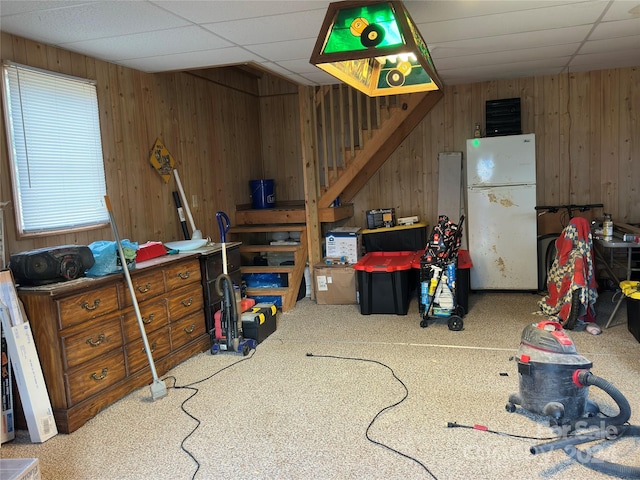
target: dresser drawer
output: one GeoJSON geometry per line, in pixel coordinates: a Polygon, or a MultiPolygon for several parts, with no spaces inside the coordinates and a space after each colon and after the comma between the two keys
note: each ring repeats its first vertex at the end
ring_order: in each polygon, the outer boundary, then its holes
{"type": "Polygon", "coordinates": [[[66,336],[63,331],[60,336],[62,345],[63,359],[65,369],[70,369],[96,357],[101,356],[110,351],[123,345],[123,341],[120,315],[106,320],[99,318],[85,323],[81,332],[66,336]]]}
{"type": "Polygon", "coordinates": [[[171,335],[171,346],[173,350],[177,349],[202,335],[206,333],[204,317],[203,312],[198,312],[170,325],[171,335]]]}
{"type": "MultiPolygon", "coordinates": [[[[223,268],[224,266],[221,252],[220,254],[210,255],[204,260],[205,264],[206,280],[211,281],[215,280],[219,275],[223,273],[223,268]]],[[[239,269],[241,265],[241,254],[239,248],[235,247],[227,251],[227,272],[231,273],[239,269]]]]}
{"type": "MultiPolygon", "coordinates": [[[[142,320],[145,326],[145,331],[147,334],[159,328],[168,324],[168,317],[166,299],[162,299],[145,304],[139,305],[142,320]]],[[[138,322],[135,310],[129,310],[123,317],[125,341],[128,343],[141,338],[138,322]]]]}
{"type": "MultiPolygon", "coordinates": [[[[131,278],[134,291],[138,302],[164,294],[165,290],[163,274],[162,270],[158,269],[153,271],[145,273],[135,274],[131,278]]],[[[121,294],[121,302],[123,306],[132,306],[131,294],[126,281],[120,284],[121,294]]]]}
{"type": "Polygon", "coordinates": [[[171,322],[179,319],[189,314],[203,309],[204,304],[202,287],[199,283],[189,287],[187,287],[175,292],[168,300],[169,318],[171,322]]]}
{"type": "Polygon", "coordinates": [[[201,279],[201,273],[198,259],[194,259],[174,266],[170,266],[165,269],[165,284],[167,293],[170,293],[174,290],[188,284],[199,283],[201,279]]]}
{"type": "Polygon", "coordinates": [[[57,300],[57,306],[59,314],[59,329],[63,329],[115,311],[119,308],[118,301],[117,289],[115,285],[108,285],[101,288],[57,300]]]}
{"type": "MultiPolygon", "coordinates": [[[[128,370],[129,376],[145,367],[150,368],[147,356],[141,336],[139,339],[126,345],[126,350],[128,370]]],[[[154,362],[170,353],[171,349],[169,326],[164,327],[151,333],[147,336],[152,355],[154,362]]]]}
{"type": "Polygon", "coordinates": [[[126,374],[124,353],[122,347],[111,352],[104,356],[99,357],[79,367],[66,375],[66,382],[69,404],[73,405],[99,392],[104,390],[125,378],[126,374]]]}

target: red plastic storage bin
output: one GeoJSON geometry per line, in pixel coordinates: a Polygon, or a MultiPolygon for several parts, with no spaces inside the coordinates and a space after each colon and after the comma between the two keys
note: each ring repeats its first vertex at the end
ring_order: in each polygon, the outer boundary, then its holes
{"type": "Polygon", "coordinates": [[[357,274],[360,309],[362,315],[377,314],[390,314],[406,315],[408,310],[410,293],[410,283],[409,279],[415,252],[411,251],[403,251],[399,252],[371,252],[362,257],[354,266],[357,274]]]}

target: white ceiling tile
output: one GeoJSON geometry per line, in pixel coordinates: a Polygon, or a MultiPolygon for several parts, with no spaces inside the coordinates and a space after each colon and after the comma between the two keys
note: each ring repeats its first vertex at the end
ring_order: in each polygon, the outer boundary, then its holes
{"type": "Polygon", "coordinates": [[[293,59],[310,58],[316,39],[314,38],[308,38],[306,39],[294,40],[261,44],[249,45],[246,48],[256,54],[275,61],[293,59]]]}
{"type": "Polygon", "coordinates": [[[493,66],[503,64],[521,63],[531,61],[547,61],[552,58],[566,58],[574,55],[580,46],[580,44],[568,44],[565,45],[535,48],[505,51],[497,53],[472,55],[446,58],[434,59],[434,63],[438,71],[443,70],[466,68],[471,68],[490,64],[493,66]]]}
{"type": "Polygon", "coordinates": [[[434,59],[455,56],[459,56],[524,49],[582,42],[592,28],[588,26],[578,26],[557,29],[513,34],[491,37],[478,38],[432,44],[428,45],[429,51],[434,59]]]}
{"type": "Polygon", "coordinates": [[[636,35],[640,32],[640,16],[639,18],[601,23],[596,26],[592,34],[590,35],[589,40],[596,40],[617,37],[636,35]]]}
{"type": "Polygon", "coordinates": [[[116,62],[125,66],[140,65],[137,67],[132,67],[148,72],[155,72],[202,68],[214,66],[241,64],[252,62],[258,62],[260,58],[240,47],[227,48],[170,55],[164,55],[134,59],[127,59],[116,62]]]}
{"type": "Polygon", "coordinates": [[[588,41],[583,45],[578,54],[604,53],[607,52],[615,52],[627,50],[634,50],[638,53],[638,57],[640,61],[640,34],[635,36],[621,37],[612,39],[588,41]]]}
{"type": "Polygon", "coordinates": [[[473,38],[477,38],[567,27],[582,25],[596,21],[603,8],[602,2],[580,2],[566,5],[522,11],[473,17],[440,22],[430,22],[418,24],[419,29],[427,44],[431,43],[473,38]]]}
{"type": "Polygon", "coordinates": [[[233,21],[223,23],[203,24],[204,27],[238,45],[252,45],[270,42],[310,38],[316,38],[319,32],[326,12],[321,9],[308,12],[303,12],[233,21]]]}
{"type": "Polygon", "coordinates": [[[426,1],[422,0],[414,1],[409,0],[404,3],[415,23],[438,22],[461,18],[478,17],[507,12],[514,12],[537,9],[569,4],[578,2],[585,3],[584,0],[562,0],[556,1],[546,0],[542,1],[538,0],[521,0],[517,1],[511,0],[498,0],[464,1],[455,2],[448,0],[426,1]]]}
{"type": "Polygon", "coordinates": [[[226,22],[234,20],[254,18],[310,10],[321,10],[326,11],[329,1],[302,1],[290,0],[286,1],[266,0],[251,1],[247,0],[210,0],[206,1],[198,0],[176,0],[172,1],[153,1],[153,3],[184,18],[196,23],[205,23],[226,22]]]}
{"type": "Polygon", "coordinates": [[[35,32],[41,41],[56,44],[92,39],[113,37],[123,35],[186,26],[188,22],[158,8],[146,2],[135,1],[127,2],[126,8],[121,8],[121,2],[107,1],[84,3],[62,8],[41,11],[34,15],[22,14],[10,17],[11,21],[11,33],[32,38],[35,32]]]}
{"type": "Polygon", "coordinates": [[[311,73],[319,68],[309,62],[309,59],[297,59],[295,60],[285,60],[277,62],[277,64],[291,71],[295,71],[301,74],[311,73]]]}
{"type": "Polygon", "coordinates": [[[592,67],[597,64],[597,69],[616,68],[638,66],[640,66],[640,50],[625,50],[623,51],[597,53],[578,55],[571,61],[570,68],[571,70],[575,66],[591,66],[591,69],[595,69],[592,67]]]}
{"type": "Polygon", "coordinates": [[[613,2],[602,19],[604,21],[621,20],[635,18],[640,15],[640,0],[617,0],[613,2]],[[634,15],[630,12],[634,7],[638,13],[634,15]]]}
{"type": "Polygon", "coordinates": [[[130,59],[153,56],[160,54],[165,55],[202,51],[223,48],[233,46],[232,44],[197,26],[190,26],[173,29],[121,36],[107,39],[90,40],[61,44],[62,47],[75,51],[83,51],[95,57],[108,59],[109,61],[130,59]]]}

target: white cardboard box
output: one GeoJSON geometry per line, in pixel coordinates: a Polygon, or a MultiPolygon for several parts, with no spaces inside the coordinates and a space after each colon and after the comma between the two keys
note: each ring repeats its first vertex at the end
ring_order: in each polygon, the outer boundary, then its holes
{"type": "Polygon", "coordinates": [[[41,475],[39,465],[39,460],[36,458],[17,458],[15,459],[0,459],[0,478],[4,480],[41,480],[41,475]]]}
{"type": "Polygon", "coordinates": [[[42,443],[58,433],[47,389],[32,332],[22,304],[18,297],[10,270],[0,272],[0,320],[3,325],[8,347],[9,357],[20,397],[31,441],[35,443],[42,443]]]}
{"type": "Polygon", "coordinates": [[[350,264],[356,264],[361,255],[361,248],[360,227],[337,227],[328,232],[325,239],[326,243],[326,257],[331,258],[336,258],[345,257],[346,262],[350,264]]]}
{"type": "Polygon", "coordinates": [[[2,330],[0,341],[0,387],[1,407],[0,444],[15,439],[12,383],[12,369],[8,354],[8,349],[6,339],[4,333],[4,328],[0,321],[0,330],[2,330]]]}

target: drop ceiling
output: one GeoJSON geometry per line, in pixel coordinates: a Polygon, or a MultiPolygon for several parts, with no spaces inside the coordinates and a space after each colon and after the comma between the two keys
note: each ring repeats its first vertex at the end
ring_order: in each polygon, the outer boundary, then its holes
{"type": "MultiPolygon", "coordinates": [[[[331,84],[337,81],[308,62],[325,14],[329,1],[237,1],[201,0],[156,1],[140,0],[106,1],[29,0],[25,1],[0,0],[0,30],[19,36],[146,72],[176,71],[239,64],[254,64],[299,84],[310,85],[331,84]]],[[[439,1],[405,1],[406,5],[429,47],[436,69],[446,85],[474,82],[634,66],[640,66],[640,0],[553,1],[549,0],[443,0],[439,1]]]]}

